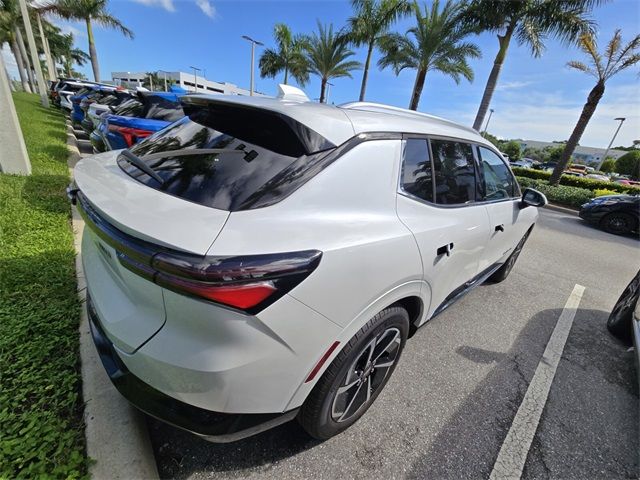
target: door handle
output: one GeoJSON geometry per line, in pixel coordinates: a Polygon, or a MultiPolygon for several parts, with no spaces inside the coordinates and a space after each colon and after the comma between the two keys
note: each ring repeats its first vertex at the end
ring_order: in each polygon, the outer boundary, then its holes
{"type": "Polygon", "coordinates": [[[445,255],[446,253],[446,256],[450,256],[451,251],[454,247],[454,243],[450,243],[445,245],[438,248],[437,251],[437,256],[445,255]]]}
{"type": "Polygon", "coordinates": [[[497,232],[504,232],[504,225],[502,224],[495,226],[495,229],[493,229],[497,232]]]}

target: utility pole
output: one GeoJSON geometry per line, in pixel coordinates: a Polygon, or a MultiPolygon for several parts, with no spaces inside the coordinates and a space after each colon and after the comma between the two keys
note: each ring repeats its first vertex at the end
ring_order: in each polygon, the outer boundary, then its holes
{"type": "Polygon", "coordinates": [[[196,93],[198,92],[197,77],[197,72],[202,71],[202,69],[193,66],[189,66],[194,70],[194,92],[196,93]]]}
{"type": "Polygon", "coordinates": [[[263,46],[263,43],[253,39],[246,35],[242,35],[242,38],[250,42],[251,44],[251,63],[250,86],[250,96],[253,96],[254,92],[254,71],[255,49],[255,45],[263,46]]]}
{"type": "Polygon", "coordinates": [[[5,66],[3,56],[0,54],[0,146],[0,172],[14,174],[20,174],[27,175],[31,174],[31,166],[16,112],[5,66]]]}
{"type": "Polygon", "coordinates": [[[613,120],[618,121],[620,122],[607,148],[598,166],[598,170],[600,170],[603,164],[606,159],[608,153],[611,148],[616,137],[620,130],[622,125],[626,119],[626,118],[622,117],[618,117],[613,120]]]}
{"type": "Polygon", "coordinates": [[[48,97],[36,47],[27,7],[25,0],[19,0],[20,7],[30,51],[36,74],[39,94],[41,98],[41,102],[44,107],[49,107],[48,97]]]}

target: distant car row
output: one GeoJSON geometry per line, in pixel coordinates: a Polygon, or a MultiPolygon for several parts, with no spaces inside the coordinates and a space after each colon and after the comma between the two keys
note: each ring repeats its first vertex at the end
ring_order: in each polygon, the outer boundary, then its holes
{"type": "Polygon", "coordinates": [[[73,125],[86,131],[89,135],[95,153],[132,147],[139,141],[164,128],[175,121],[185,117],[179,99],[187,92],[174,86],[170,92],[151,92],[143,88],[132,91],[110,85],[67,79],[62,79],[51,84],[50,97],[53,104],[70,112],[70,117],[73,125]]]}

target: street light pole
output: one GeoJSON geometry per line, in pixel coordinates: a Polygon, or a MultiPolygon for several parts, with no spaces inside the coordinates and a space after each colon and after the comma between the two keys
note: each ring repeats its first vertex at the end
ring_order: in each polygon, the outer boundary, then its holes
{"type": "Polygon", "coordinates": [[[197,82],[197,72],[200,71],[201,71],[201,69],[193,66],[189,66],[194,70],[194,92],[196,93],[198,92],[197,87],[198,89],[197,82]]]}
{"type": "Polygon", "coordinates": [[[483,132],[483,137],[486,137],[486,135],[488,128],[489,123],[491,119],[492,114],[494,113],[494,109],[490,109],[490,113],[488,117],[487,121],[485,125],[484,134],[483,132]]]}
{"type": "Polygon", "coordinates": [[[256,45],[261,46],[265,45],[263,43],[253,39],[246,35],[242,35],[242,38],[250,42],[251,44],[251,64],[250,87],[250,96],[253,96],[254,92],[254,67],[255,47],[256,45]]]}
{"type": "Polygon", "coordinates": [[[37,82],[42,105],[49,108],[49,103],[43,75],[36,47],[32,28],[25,0],[19,0],[20,8],[24,24],[31,56],[36,74],[37,82]]]}
{"type": "Polygon", "coordinates": [[[598,166],[598,170],[600,170],[603,164],[606,159],[607,155],[613,144],[617,135],[620,130],[622,125],[626,119],[626,118],[622,117],[618,117],[613,120],[618,121],[620,122],[602,158],[598,166]]]}
{"type": "Polygon", "coordinates": [[[329,104],[329,97],[330,87],[334,86],[335,85],[327,81],[326,83],[327,89],[326,87],[325,103],[329,104]]]}

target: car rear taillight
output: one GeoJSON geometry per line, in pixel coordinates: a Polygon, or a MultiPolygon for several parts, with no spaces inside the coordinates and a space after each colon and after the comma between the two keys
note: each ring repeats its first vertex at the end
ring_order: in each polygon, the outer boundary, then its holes
{"type": "Polygon", "coordinates": [[[91,206],[82,192],[73,184],[69,190],[70,198],[76,201],[78,208],[88,227],[103,241],[115,249],[121,265],[136,274],[169,290],[203,300],[212,302],[252,314],[258,313],[297,286],[313,272],[320,263],[322,252],[313,250],[268,254],[232,256],[203,256],[176,251],[140,239],[123,232],[108,222],[91,206]]]}
{"type": "Polygon", "coordinates": [[[140,139],[145,138],[149,136],[155,132],[146,130],[119,126],[110,124],[108,127],[109,131],[113,132],[118,133],[123,137],[128,147],[132,146],[140,139]]]}

